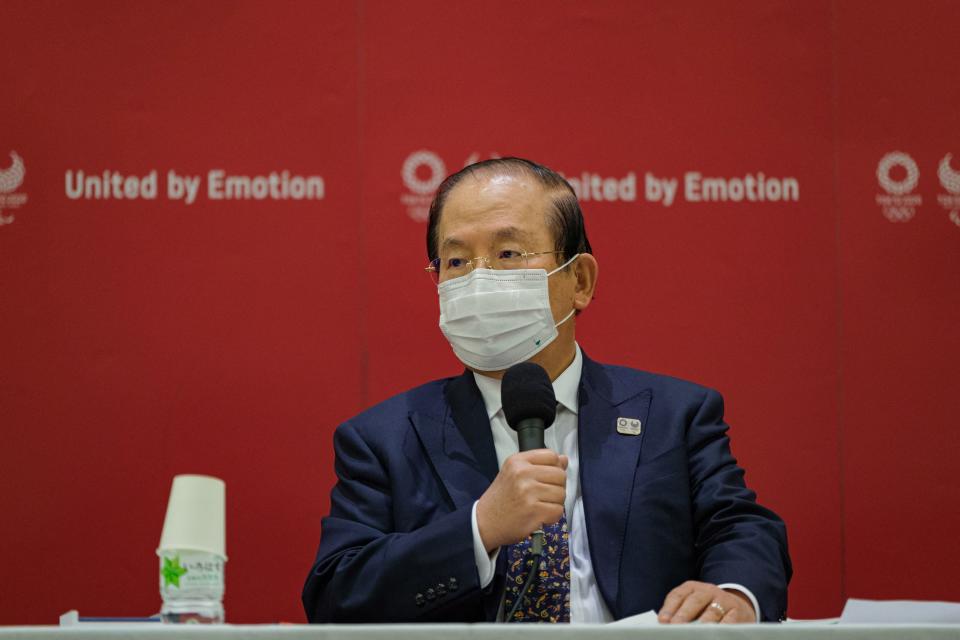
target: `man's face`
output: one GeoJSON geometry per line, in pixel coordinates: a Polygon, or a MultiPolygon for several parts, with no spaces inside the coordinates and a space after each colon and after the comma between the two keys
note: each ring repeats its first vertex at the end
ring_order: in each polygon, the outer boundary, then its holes
{"type": "MultiPolygon", "coordinates": [[[[440,259],[454,255],[472,259],[479,256],[494,257],[504,250],[518,248],[527,252],[549,252],[555,250],[555,238],[547,223],[548,212],[552,206],[549,194],[535,179],[522,175],[481,173],[463,179],[448,195],[437,230],[439,255],[440,259]]],[[[555,322],[563,318],[572,310],[576,279],[571,270],[557,272],[549,278],[549,287],[551,308],[555,322]]],[[[559,266],[560,253],[529,257],[527,268],[542,268],[549,271],[559,266]]],[[[560,337],[543,352],[549,351],[557,343],[573,342],[573,323],[572,319],[559,327],[560,337]]]]}

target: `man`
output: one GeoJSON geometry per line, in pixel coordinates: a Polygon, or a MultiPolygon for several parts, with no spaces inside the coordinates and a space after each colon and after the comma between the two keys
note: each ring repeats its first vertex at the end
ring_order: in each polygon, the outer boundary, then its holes
{"type": "Polygon", "coordinates": [[[443,181],[431,207],[426,247],[439,288],[441,330],[468,370],[458,377],[432,382],[385,401],[338,427],[334,439],[338,482],[332,491],[331,514],[323,520],[320,549],[303,591],[303,604],[311,622],[546,620],[564,622],[606,622],[657,608],[660,623],[783,620],[791,568],[782,520],[757,504],[730,452],[718,393],[680,380],[590,361],[575,342],[576,318],[591,303],[598,274],[574,191],[558,173],[524,159],[506,158],[473,164],[443,181]],[[518,453],[517,436],[507,425],[500,402],[500,380],[507,368],[523,360],[537,363],[549,374],[559,403],[555,423],[545,432],[546,448],[518,453]],[[542,526],[548,540],[544,559],[531,556],[529,535],[542,526]],[[521,586],[535,561],[536,585],[524,595],[521,586]]]}

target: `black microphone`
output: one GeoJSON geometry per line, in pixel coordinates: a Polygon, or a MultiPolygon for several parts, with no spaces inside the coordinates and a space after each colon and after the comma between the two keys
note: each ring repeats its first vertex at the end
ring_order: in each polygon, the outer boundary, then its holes
{"type": "Polygon", "coordinates": [[[556,416],[557,402],[552,384],[546,371],[540,365],[530,362],[523,362],[508,368],[504,374],[501,384],[501,397],[504,414],[509,426],[517,432],[520,452],[544,448],[544,431],[553,424],[556,416]]]}
{"type": "MultiPolygon", "coordinates": [[[[547,372],[540,366],[531,362],[523,362],[515,365],[507,369],[501,382],[501,397],[504,414],[509,426],[517,432],[520,452],[545,448],[544,439],[544,430],[553,424],[556,416],[557,404],[554,390],[547,372]]],[[[529,552],[532,557],[529,571],[512,610],[506,616],[505,621],[514,620],[514,614],[525,598],[538,573],[539,562],[544,553],[545,537],[543,530],[539,529],[532,533],[529,552]]]]}

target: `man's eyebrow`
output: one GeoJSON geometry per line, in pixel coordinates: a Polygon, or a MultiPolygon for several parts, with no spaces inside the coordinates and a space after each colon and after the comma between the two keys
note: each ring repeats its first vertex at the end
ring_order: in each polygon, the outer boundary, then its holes
{"type": "MultiPolygon", "coordinates": [[[[515,240],[517,239],[526,240],[530,238],[530,234],[523,230],[514,226],[509,226],[498,229],[494,233],[495,240],[515,240]]],[[[441,244],[441,249],[445,249],[453,247],[465,247],[466,243],[458,238],[454,237],[446,237],[441,244]]]]}
{"type": "Polygon", "coordinates": [[[457,238],[453,237],[449,237],[444,239],[442,243],[441,248],[457,247],[464,247],[465,243],[461,240],[457,238]]]}
{"type": "Polygon", "coordinates": [[[498,229],[495,233],[495,237],[499,240],[508,239],[528,239],[531,235],[523,230],[513,226],[498,229]]]}

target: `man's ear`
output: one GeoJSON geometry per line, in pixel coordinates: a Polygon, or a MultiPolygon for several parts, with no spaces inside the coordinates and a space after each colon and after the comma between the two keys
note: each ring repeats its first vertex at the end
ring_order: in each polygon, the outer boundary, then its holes
{"type": "Polygon", "coordinates": [[[598,265],[597,261],[592,254],[584,253],[579,256],[573,265],[576,281],[576,285],[574,297],[574,308],[578,311],[582,311],[589,305],[595,294],[598,274],[598,265]]]}

